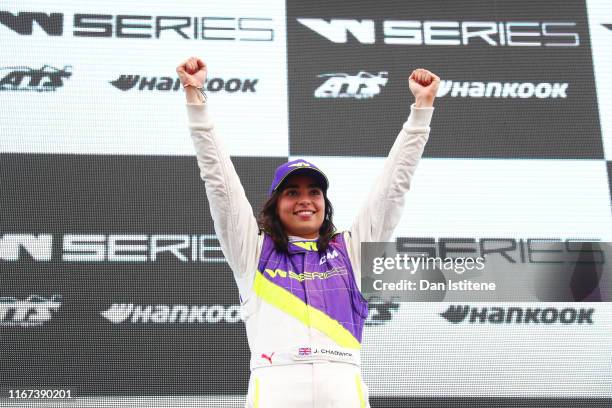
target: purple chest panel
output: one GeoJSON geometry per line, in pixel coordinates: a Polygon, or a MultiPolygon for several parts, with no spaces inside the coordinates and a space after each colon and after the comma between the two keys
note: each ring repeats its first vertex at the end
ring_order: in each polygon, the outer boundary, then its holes
{"type": "Polygon", "coordinates": [[[266,234],[258,266],[259,270],[267,280],[285,289],[310,306],[323,312],[346,328],[357,340],[361,341],[363,326],[368,313],[367,303],[361,295],[356,284],[344,239],[342,234],[336,234],[325,252],[317,252],[312,246],[312,242],[304,242],[290,243],[287,252],[277,251],[271,238],[266,234]]]}

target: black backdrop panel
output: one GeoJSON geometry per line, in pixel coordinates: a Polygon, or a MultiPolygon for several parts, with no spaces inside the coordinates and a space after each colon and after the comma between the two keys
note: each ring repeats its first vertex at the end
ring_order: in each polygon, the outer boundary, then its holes
{"type": "Polygon", "coordinates": [[[291,155],[367,156],[386,156],[401,124],[406,120],[413,98],[408,88],[408,76],[413,69],[424,67],[438,74],[450,91],[436,100],[436,115],[431,138],[425,150],[425,157],[463,158],[603,158],[586,8],[584,2],[550,2],[525,0],[506,2],[474,0],[453,4],[439,0],[402,2],[387,0],[374,3],[356,1],[306,2],[289,0],[287,7],[290,143],[291,155]],[[501,83],[499,98],[493,86],[487,98],[486,88],[492,81],[501,83]],[[462,31],[483,32],[488,28],[492,33],[479,36],[463,36],[462,31]],[[383,77],[387,73],[387,82],[380,78],[355,78],[360,73],[383,77]],[[440,45],[440,41],[455,41],[457,45],[440,45]],[[540,44],[533,47],[516,43],[540,44]]]}
{"type": "MultiPolygon", "coordinates": [[[[6,238],[7,233],[51,235],[53,243],[52,259],[43,262],[22,249],[18,260],[0,262],[0,297],[23,301],[34,294],[48,300],[60,295],[60,307],[48,309],[51,317],[35,325],[35,307],[31,304],[25,317],[18,317],[18,307],[12,308],[3,316],[1,338],[3,362],[0,368],[2,387],[17,389],[40,386],[71,389],[74,395],[101,394],[163,395],[207,392],[237,394],[246,393],[249,354],[245,331],[238,312],[239,298],[229,265],[211,260],[222,256],[215,238],[204,189],[194,157],[144,157],[20,155],[2,154],[0,164],[4,190],[0,198],[2,217],[0,228],[6,238]],[[80,234],[80,240],[105,249],[104,259],[95,262],[66,260],[66,254],[85,254],[68,250],[65,246],[70,234],[80,234]],[[152,239],[166,234],[166,240],[158,240],[158,246],[180,242],[181,237],[188,236],[189,247],[180,249],[183,259],[167,252],[152,259],[152,239]],[[145,260],[109,261],[111,237],[119,237],[118,245],[133,245],[141,249],[115,252],[122,255],[147,255],[145,260]],[[193,257],[193,236],[197,237],[197,256],[193,257]]],[[[287,158],[241,158],[233,159],[248,196],[256,211],[262,206],[273,169],[287,158]],[[254,167],[262,172],[254,175],[254,167]]]]}

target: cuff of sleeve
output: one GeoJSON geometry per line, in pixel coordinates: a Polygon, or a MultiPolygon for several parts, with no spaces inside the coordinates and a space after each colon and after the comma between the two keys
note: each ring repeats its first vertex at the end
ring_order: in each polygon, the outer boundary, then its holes
{"type": "Polygon", "coordinates": [[[190,124],[203,124],[209,126],[213,125],[209,121],[208,113],[207,104],[194,104],[186,103],[188,118],[190,124]]]}
{"type": "Polygon", "coordinates": [[[434,111],[434,107],[418,108],[413,104],[411,106],[411,112],[404,126],[410,128],[424,128],[429,127],[432,117],[434,111]]]}

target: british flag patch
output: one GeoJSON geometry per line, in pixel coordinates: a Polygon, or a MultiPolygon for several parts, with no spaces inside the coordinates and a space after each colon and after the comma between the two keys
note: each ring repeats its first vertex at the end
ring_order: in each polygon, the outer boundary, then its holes
{"type": "Polygon", "coordinates": [[[306,348],[299,348],[298,351],[299,356],[307,356],[311,355],[312,351],[310,347],[306,348]]]}

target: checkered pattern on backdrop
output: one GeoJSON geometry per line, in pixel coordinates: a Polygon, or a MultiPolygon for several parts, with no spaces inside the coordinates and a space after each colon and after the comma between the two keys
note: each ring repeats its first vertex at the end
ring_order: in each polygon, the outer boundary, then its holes
{"type": "MultiPolygon", "coordinates": [[[[177,4],[120,2],[109,11],[107,2],[42,4],[30,0],[0,5],[0,238],[0,276],[2,365],[0,391],[49,381],[72,388],[77,395],[226,395],[230,400],[246,392],[249,354],[243,324],[234,316],[239,300],[230,271],[219,250],[187,128],[184,98],[173,67],[190,55],[200,55],[209,65],[207,90],[211,112],[256,213],[261,207],[275,167],[297,157],[316,163],[328,175],[336,225],[347,229],[384,163],[384,159],[410,110],[409,72],[423,66],[442,77],[428,143],[394,237],[546,238],[612,240],[611,192],[612,188],[612,6],[606,1],[571,2],[470,0],[451,4],[440,1],[264,1],[232,0],[205,5],[193,0],[177,4]],[[36,299],[45,299],[48,313],[33,312],[36,299]]],[[[440,317],[446,304],[373,305],[364,335],[363,372],[373,398],[447,396],[609,397],[612,383],[609,366],[611,308],[598,303],[593,324],[561,327],[454,325],[440,317]]]]}

